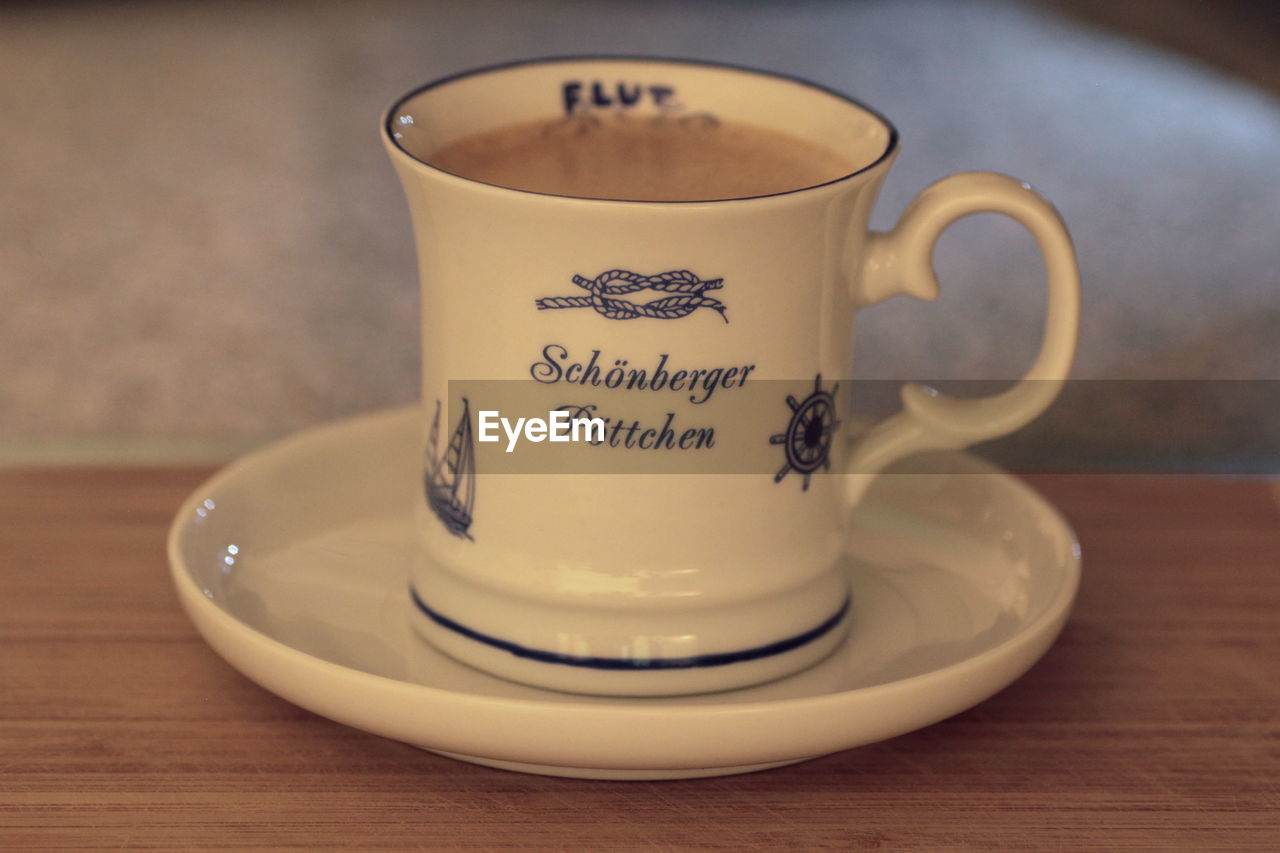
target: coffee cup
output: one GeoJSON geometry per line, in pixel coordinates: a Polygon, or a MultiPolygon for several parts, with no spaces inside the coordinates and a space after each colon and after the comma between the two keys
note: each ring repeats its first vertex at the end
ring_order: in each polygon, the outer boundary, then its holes
{"type": "Polygon", "coordinates": [[[829,655],[848,631],[852,595],[843,556],[848,520],[873,476],[899,457],[926,450],[959,448],[1017,430],[1049,407],[1071,367],[1078,325],[1079,281],[1070,237],[1053,207],[1021,181],[993,173],[953,174],[923,191],[887,233],[867,230],[874,199],[899,149],[896,129],[874,110],[820,85],[760,71],[695,61],[588,57],[520,62],[461,73],[416,89],[394,103],[382,120],[383,139],[407,196],[418,254],[422,297],[422,445],[421,552],[410,572],[411,619],[421,637],[457,659],[504,678],[551,689],[617,696],[664,696],[732,689],[789,675],[829,655]],[[902,411],[853,439],[842,390],[848,388],[855,316],[897,293],[932,300],[938,289],[930,261],[934,243],[950,222],[981,211],[1009,215],[1031,232],[1044,256],[1049,292],[1041,350],[1020,382],[987,398],[952,398],[915,384],[903,385],[902,411]],[[502,387],[553,394],[544,419],[504,417],[502,387]],[[524,450],[561,451],[577,440],[591,467],[508,465],[524,450]],[[754,460],[749,464],[705,467],[737,448],[754,460]]]}

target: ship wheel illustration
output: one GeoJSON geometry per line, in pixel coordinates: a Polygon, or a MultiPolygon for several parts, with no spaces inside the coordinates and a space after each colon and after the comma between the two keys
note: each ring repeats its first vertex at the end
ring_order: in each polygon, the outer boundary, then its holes
{"type": "Polygon", "coordinates": [[[820,468],[829,469],[829,453],[834,434],[840,423],[836,416],[835,393],[839,386],[837,382],[829,391],[822,389],[821,374],[815,377],[813,392],[800,402],[790,395],[785,399],[793,414],[785,432],[771,436],[770,443],[784,446],[786,462],[774,477],[774,482],[779,482],[792,470],[803,475],[803,490],[807,491],[812,473],[820,468]]]}

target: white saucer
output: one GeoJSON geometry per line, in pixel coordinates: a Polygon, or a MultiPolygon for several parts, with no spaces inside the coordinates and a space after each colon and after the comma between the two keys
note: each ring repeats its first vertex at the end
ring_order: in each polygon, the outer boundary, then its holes
{"type": "Polygon", "coordinates": [[[407,569],[414,542],[412,507],[417,499],[418,411],[403,408],[311,430],[250,454],[217,474],[185,502],[172,525],[168,544],[173,578],[185,609],[210,645],[235,668],[275,694],[335,721],[467,761],[536,773],[592,778],[646,779],[712,776],[787,764],[903,734],[967,709],[1014,681],[1044,653],[1064,625],[1080,579],[1079,547],[1068,525],[1048,502],[1011,475],[965,454],[933,455],[921,473],[881,476],[855,516],[849,567],[855,602],[849,639],[831,657],[801,674],[750,689],[675,699],[613,699],[560,694],[505,682],[448,659],[411,635],[408,619],[407,569]]]}

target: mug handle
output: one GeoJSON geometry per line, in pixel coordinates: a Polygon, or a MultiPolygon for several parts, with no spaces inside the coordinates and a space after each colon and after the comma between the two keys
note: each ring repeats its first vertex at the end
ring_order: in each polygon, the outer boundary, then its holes
{"type": "Polygon", "coordinates": [[[982,398],[953,398],[916,383],[906,383],[901,390],[903,410],[876,425],[854,444],[845,471],[849,474],[848,497],[855,504],[876,473],[898,459],[921,451],[959,448],[1016,431],[1044,412],[1057,396],[1070,369],[1076,347],[1080,296],[1079,275],[1071,237],[1055,208],[1027,184],[1007,176],[988,172],[968,172],[949,176],[928,187],[910,203],[892,231],[870,233],[860,275],[854,282],[856,302],[865,307],[901,293],[932,301],[940,292],[932,265],[932,250],[944,229],[966,215],[987,212],[1005,214],[1022,224],[1035,238],[1047,269],[1048,295],[1044,335],[1039,354],[1024,377],[1010,389],[982,398]]]}

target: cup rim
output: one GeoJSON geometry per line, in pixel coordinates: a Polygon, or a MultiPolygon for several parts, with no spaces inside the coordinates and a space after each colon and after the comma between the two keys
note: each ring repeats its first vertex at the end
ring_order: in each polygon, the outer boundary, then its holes
{"type": "Polygon", "coordinates": [[[899,134],[893,123],[879,111],[843,92],[800,76],[722,61],[634,54],[576,54],[527,58],[489,64],[456,72],[425,83],[396,98],[384,112],[380,122],[380,132],[385,146],[432,173],[500,192],[577,202],[587,202],[611,205],[692,205],[737,203],[774,199],[808,193],[842,183],[872,171],[889,161],[898,150],[899,134]],[[423,93],[458,80],[503,70],[527,66],[592,61],[625,61],[706,67],[742,72],[802,86],[834,97],[862,111],[881,124],[887,132],[887,140],[883,151],[872,161],[851,172],[821,183],[773,193],[726,198],[679,200],[617,199],[556,194],[515,188],[479,180],[442,169],[418,157],[401,145],[392,127],[392,122],[404,104],[423,93]]]}

